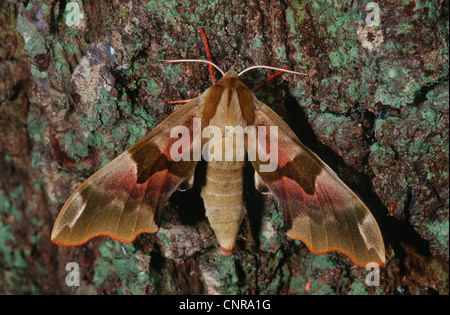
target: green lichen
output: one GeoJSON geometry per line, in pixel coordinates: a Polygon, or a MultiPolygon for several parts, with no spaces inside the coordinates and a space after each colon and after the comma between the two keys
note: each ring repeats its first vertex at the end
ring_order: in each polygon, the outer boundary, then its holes
{"type": "MultiPolygon", "coordinates": [[[[24,48],[27,53],[32,59],[37,55],[46,53],[47,51],[45,41],[43,37],[39,33],[36,27],[36,25],[27,20],[20,15],[17,19],[17,30],[20,32],[24,39],[25,44],[24,48]]],[[[30,11],[33,7],[33,5],[30,1],[24,11],[30,11]]]]}
{"type": "Polygon", "coordinates": [[[289,293],[292,294],[304,294],[305,292],[305,288],[308,281],[309,280],[299,274],[295,275],[290,278],[289,287],[289,293]]]}
{"type": "Polygon", "coordinates": [[[143,125],[148,126],[155,126],[157,125],[157,121],[156,120],[152,115],[148,113],[144,107],[138,107],[133,113],[144,120],[143,125]]]}
{"type": "Polygon", "coordinates": [[[378,163],[382,163],[390,160],[395,156],[395,152],[389,147],[380,146],[377,142],[370,147],[374,161],[378,164],[378,163]]]}
{"type": "Polygon", "coordinates": [[[18,186],[17,188],[9,192],[7,197],[1,190],[0,193],[0,203],[2,206],[2,208],[0,208],[0,213],[2,213],[13,216],[15,221],[17,222],[21,222],[22,218],[22,214],[16,206],[14,206],[21,202],[21,198],[24,194],[24,190],[23,186],[18,186]]]}
{"type": "Polygon", "coordinates": [[[158,238],[162,244],[162,246],[165,246],[169,244],[170,242],[170,240],[163,232],[159,231],[158,234],[158,238]]]}
{"type": "Polygon", "coordinates": [[[286,62],[286,48],[283,46],[279,47],[277,47],[276,50],[277,59],[281,62],[286,62]]]}
{"type": "Polygon", "coordinates": [[[310,294],[317,295],[329,295],[334,294],[334,290],[333,289],[330,285],[326,284],[322,284],[319,282],[315,281],[311,283],[310,294]]]}
{"type": "Polygon", "coordinates": [[[111,88],[107,88],[103,86],[99,86],[97,93],[97,99],[94,105],[96,112],[97,119],[93,120],[97,125],[99,127],[105,125],[111,125],[115,122],[115,118],[113,114],[117,103],[117,98],[111,95],[111,88]]]}
{"type": "MultiPolygon", "coordinates": [[[[287,268],[276,268],[274,273],[272,273],[273,275],[270,282],[266,286],[262,288],[260,294],[273,294],[277,292],[280,292],[280,289],[284,287],[287,283],[289,283],[292,275],[291,271],[287,268]]],[[[281,259],[282,258],[278,257],[276,258],[280,258],[280,260],[276,259],[273,260],[275,264],[275,266],[279,266],[280,262],[281,264],[281,259]]],[[[264,269],[270,270],[267,268],[272,266],[269,265],[264,265],[264,269]]]]}
{"type": "Polygon", "coordinates": [[[89,153],[87,142],[83,141],[78,141],[78,139],[77,138],[75,142],[75,137],[73,134],[67,133],[65,136],[64,142],[65,148],[67,148],[66,152],[70,155],[72,155],[72,152],[76,153],[77,156],[86,157],[90,154],[89,153]]]}
{"type": "Polygon", "coordinates": [[[127,124],[126,127],[129,138],[128,143],[131,145],[135,143],[139,140],[144,137],[148,130],[149,125],[147,125],[145,120],[141,118],[137,118],[127,124]]]}
{"type": "MultiPolygon", "coordinates": [[[[14,222],[19,225],[22,221],[22,215],[19,209],[22,201],[21,199],[24,193],[23,187],[19,186],[15,190],[8,192],[0,190],[0,259],[3,268],[0,268],[0,288],[6,288],[11,285],[16,283],[20,283],[27,271],[28,266],[28,262],[26,258],[31,254],[27,248],[23,249],[16,248],[15,245],[17,242],[16,236],[12,224],[7,224],[4,222],[14,222]],[[2,218],[9,218],[4,221],[2,218]]],[[[24,286],[15,289],[20,289],[24,293],[32,293],[37,290],[31,286],[24,286]]]]}
{"type": "Polygon", "coordinates": [[[254,39],[253,46],[256,48],[261,48],[263,40],[263,36],[259,34],[257,34],[254,39]]]}
{"type": "Polygon", "coordinates": [[[116,278],[120,280],[114,288],[116,294],[145,294],[147,286],[150,282],[150,276],[147,271],[146,266],[142,266],[140,262],[136,257],[142,254],[135,249],[132,244],[122,244],[116,241],[107,239],[99,247],[100,255],[97,259],[97,265],[95,269],[94,283],[99,286],[109,283],[111,278],[116,278]]]}
{"type": "MultiPolygon", "coordinates": [[[[359,43],[356,27],[349,27],[349,25],[357,25],[365,23],[356,2],[352,5],[348,4],[308,1],[303,2],[289,1],[286,13],[286,18],[290,33],[289,43],[296,51],[291,52],[294,61],[298,61],[298,66],[310,69],[309,62],[314,59],[321,64],[328,64],[331,70],[332,80],[328,77],[322,77],[322,85],[318,89],[324,91],[326,96],[316,101],[320,102],[321,111],[346,112],[354,104],[360,102],[369,95],[370,85],[379,80],[377,76],[378,70],[377,54],[371,55],[366,53],[359,43]],[[330,51],[303,58],[303,50],[309,45],[313,37],[319,37],[321,42],[324,42],[330,51]],[[309,24],[315,25],[314,27],[304,28],[309,24]],[[361,69],[357,72],[353,71],[356,67],[361,69]],[[360,71],[365,72],[363,77],[360,71]],[[341,8],[345,6],[345,11],[341,8]]],[[[300,106],[308,108],[311,102],[310,98],[304,99],[295,89],[293,93],[297,98],[300,106]]],[[[320,48],[314,45],[314,49],[320,48]]]]}
{"type": "Polygon", "coordinates": [[[404,22],[406,23],[401,23],[396,26],[396,35],[408,34],[413,30],[414,26],[408,22],[404,22]]]}
{"type": "Polygon", "coordinates": [[[324,254],[322,255],[310,255],[306,258],[306,262],[305,264],[307,267],[306,275],[308,276],[312,276],[315,269],[326,270],[326,269],[330,270],[340,266],[335,265],[337,264],[331,260],[331,254],[324,254]]]}
{"type": "Polygon", "coordinates": [[[366,285],[360,282],[354,282],[351,287],[347,294],[350,295],[365,295],[369,294],[368,290],[366,285]]]}
{"type": "Polygon", "coordinates": [[[430,236],[432,238],[436,240],[434,245],[433,246],[440,252],[448,252],[449,250],[449,222],[448,220],[443,222],[436,221],[429,224],[428,223],[427,232],[430,236]]]}
{"type": "Polygon", "coordinates": [[[376,99],[395,108],[400,108],[412,103],[420,87],[418,83],[411,74],[412,70],[403,66],[397,62],[389,60],[390,61],[381,61],[380,64],[381,76],[386,83],[378,88],[375,95],[376,99]]]}
{"type": "Polygon", "coordinates": [[[280,248],[285,240],[285,236],[278,231],[283,231],[284,223],[284,219],[281,211],[276,210],[275,207],[271,207],[266,209],[262,218],[261,223],[261,227],[258,238],[263,250],[267,252],[275,253],[281,259],[283,254],[280,248]]]}
{"type": "Polygon", "coordinates": [[[71,76],[71,66],[67,60],[67,52],[75,55],[79,52],[80,47],[71,41],[62,42],[53,37],[48,42],[52,50],[52,54],[54,57],[54,63],[56,71],[52,71],[50,76],[55,80],[65,86],[69,88],[70,84],[71,76]]]}
{"type": "MultiPolygon", "coordinates": [[[[337,49],[329,53],[329,57],[331,62],[331,66],[335,67],[338,72],[348,71],[350,67],[354,66],[356,60],[360,58],[359,53],[359,48],[355,46],[342,46],[335,48],[337,49]]],[[[349,45],[352,45],[349,41],[349,45]]]]}
{"type": "Polygon", "coordinates": [[[363,89],[359,80],[352,80],[347,89],[347,94],[349,98],[352,102],[355,102],[361,98],[361,95],[365,92],[363,91],[367,91],[367,88],[363,89]]]}
{"type": "MultiPolygon", "coordinates": [[[[190,9],[188,4],[174,0],[164,1],[163,2],[159,1],[148,0],[145,5],[149,12],[151,14],[162,20],[166,23],[172,23],[182,18],[186,19],[189,25],[195,25],[202,22],[202,14],[215,12],[220,4],[220,1],[216,0],[212,1],[205,1],[203,0],[197,1],[195,6],[196,8],[195,13],[189,13],[187,12],[192,12],[190,9]],[[180,10],[187,13],[186,14],[181,17],[179,14],[180,10]]],[[[213,16],[211,13],[209,16],[213,16]]]]}
{"type": "Polygon", "coordinates": [[[169,66],[164,68],[164,74],[165,78],[167,78],[170,83],[175,84],[177,83],[179,78],[182,74],[183,72],[183,68],[179,65],[169,65],[169,66]]]}
{"type": "Polygon", "coordinates": [[[150,78],[147,83],[147,90],[152,96],[157,97],[159,96],[160,91],[155,79],[154,78],[150,78]]]}
{"type": "Polygon", "coordinates": [[[242,294],[244,293],[243,289],[239,287],[239,277],[236,270],[235,260],[236,258],[232,256],[230,257],[222,257],[218,251],[213,265],[209,262],[210,269],[214,264],[214,271],[211,273],[216,281],[221,284],[220,292],[224,294],[242,294]]]}
{"type": "Polygon", "coordinates": [[[343,125],[347,125],[351,119],[347,117],[343,116],[337,116],[333,114],[329,113],[323,113],[315,116],[315,124],[322,127],[320,131],[326,134],[332,134],[339,139],[346,136],[346,132],[345,128],[342,128],[343,125]]]}

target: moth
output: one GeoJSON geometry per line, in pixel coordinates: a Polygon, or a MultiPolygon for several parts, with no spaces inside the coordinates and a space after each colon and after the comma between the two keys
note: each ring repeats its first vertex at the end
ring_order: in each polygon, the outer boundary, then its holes
{"type": "Polygon", "coordinates": [[[250,160],[254,170],[254,180],[256,188],[263,193],[273,193],[283,213],[289,238],[304,242],[312,253],[319,254],[337,251],[349,256],[356,265],[365,267],[370,262],[382,265],[385,261],[385,250],[383,240],[377,223],[369,210],[353,191],[346,186],[330,168],[303,144],[283,120],[272,110],[258,99],[239,77],[244,71],[238,75],[230,72],[226,73],[219,69],[223,75],[221,79],[199,96],[191,100],[174,112],[142,139],[89,178],[72,194],[63,207],[54,225],[51,238],[54,243],[67,246],[80,245],[97,236],[106,235],[122,242],[131,242],[141,233],[154,233],[158,231],[158,225],[163,207],[174,191],[178,189],[189,189],[192,185],[200,151],[216,156],[207,162],[205,183],[201,192],[207,217],[217,238],[222,255],[230,256],[233,252],[240,226],[246,212],[243,190],[243,171],[246,160],[250,160]],[[231,137],[226,132],[227,126],[241,127],[244,132],[244,141],[238,142],[236,133],[231,137]],[[216,158],[221,148],[228,152],[228,158],[216,158]],[[276,145],[272,146],[275,133],[277,137],[276,145]],[[267,167],[270,163],[275,161],[275,167],[267,167]],[[215,136],[220,130],[223,135],[215,136]],[[216,130],[213,138],[211,130],[216,130]]]}

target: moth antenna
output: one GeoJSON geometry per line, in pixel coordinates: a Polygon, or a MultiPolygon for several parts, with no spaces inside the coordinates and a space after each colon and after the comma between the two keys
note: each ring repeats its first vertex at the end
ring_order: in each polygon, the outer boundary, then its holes
{"type": "Polygon", "coordinates": [[[186,59],[168,60],[163,60],[159,59],[158,61],[160,61],[170,63],[190,62],[195,62],[206,63],[211,65],[215,67],[222,75],[223,76],[225,75],[224,71],[221,70],[218,66],[211,62],[207,60],[199,59],[186,59]]]}
{"type": "Polygon", "coordinates": [[[248,68],[245,69],[238,74],[238,77],[245,73],[246,72],[254,69],[261,68],[267,69],[276,70],[293,74],[302,75],[306,75],[308,74],[298,72],[285,69],[273,67],[261,65],[255,65],[257,66],[252,66],[248,68]]]}

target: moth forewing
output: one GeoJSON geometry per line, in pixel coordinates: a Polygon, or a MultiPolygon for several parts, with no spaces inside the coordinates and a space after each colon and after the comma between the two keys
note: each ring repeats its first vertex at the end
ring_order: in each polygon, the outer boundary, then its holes
{"type": "Polygon", "coordinates": [[[134,145],[86,180],[72,195],[64,205],[56,220],[52,233],[52,241],[58,244],[70,246],[83,244],[93,237],[105,235],[123,242],[132,242],[138,234],[146,232],[155,233],[158,229],[157,225],[161,210],[169,197],[183,182],[188,182],[193,175],[197,162],[181,160],[175,163],[170,154],[171,147],[177,140],[170,138],[170,131],[173,126],[184,126],[191,131],[194,118],[201,118],[203,102],[200,98],[196,98],[178,109],[148,134],[134,145]]]}

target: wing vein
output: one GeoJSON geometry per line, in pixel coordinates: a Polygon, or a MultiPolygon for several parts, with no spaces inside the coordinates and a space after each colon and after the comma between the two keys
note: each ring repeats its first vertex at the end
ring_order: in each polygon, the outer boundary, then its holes
{"type": "MultiPolygon", "coordinates": [[[[326,198],[328,202],[325,204],[325,208],[322,208],[322,205],[320,209],[324,209],[324,216],[326,212],[327,207],[326,206],[327,203],[331,205],[331,207],[332,207],[331,203],[329,201],[327,192],[319,185],[316,185],[316,192],[318,187],[319,188],[322,195],[326,198]]],[[[327,227],[327,222],[324,222],[325,232],[326,248],[327,250],[330,248],[329,243],[329,235],[327,227]]],[[[321,198],[317,198],[317,199],[320,205],[321,203],[321,198]]],[[[327,218],[325,216],[323,217],[327,218]]]]}
{"type": "MultiPolygon", "coordinates": [[[[303,206],[305,210],[305,216],[307,219],[308,223],[308,227],[310,239],[311,247],[314,248],[313,243],[312,231],[311,224],[311,217],[309,213],[309,207],[307,207],[305,201],[303,205],[303,206]]],[[[298,166],[296,165],[295,164],[295,168],[297,172],[302,173],[298,166]]],[[[300,189],[304,190],[303,189],[303,186],[302,188],[299,184],[300,189]]]]}
{"type": "MultiPolygon", "coordinates": [[[[355,261],[356,259],[356,254],[355,247],[352,236],[351,231],[350,229],[348,220],[346,218],[345,222],[346,228],[347,226],[347,231],[349,236],[350,244],[351,242],[352,253],[354,256],[355,261]]],[[[353,211],[352,212],[353,214],[353,211]]]]}
{"type": "Polygon", "coordinates": [[[138,212],[136,216],[136,218],[133,227],[133,233],[135,236],[136,232],[136,229],[137,221],[139,217],[140,212],[142,207],[141,206],[149,184],[150,180],[147,180],[144,191],[144,195],[141,199],[138,206],[138,212]]]}
{"type": "MultiPolygon", "coordinates": [[[[337,212],[335,208],[333,203],[332,203],[327,190],[323,189],[325,198],[327,199],[329,204],[330,204],[331,210],[330,208],[331,215],[334,219],[336,230],[338,230],[339,222],[338,218],[336,214],[337,212]]],[[[338,240],[339,247],[342,247],[343,245],[343,244],[340,233],[336,233],[338,234],[334,236],[339,239],[338,240]]]]}

